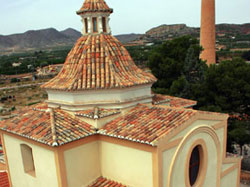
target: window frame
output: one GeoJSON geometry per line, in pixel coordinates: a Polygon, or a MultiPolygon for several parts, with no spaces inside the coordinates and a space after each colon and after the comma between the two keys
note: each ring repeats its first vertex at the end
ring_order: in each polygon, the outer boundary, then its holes
{"type": "Polygon", "coordinates": [[[34,160],[32,147],[28,146],[30,145],[24,144],[20,144],[21,155],[22,159],[24,172],[34,177],[36,176],[34,160]]]}
{"type": "Polygon", "coordinates": [[[207,172],[208,160],[208,152],[207,148],[206,143],[203,139],[198,139],[192,143],[188,151],[185,163],[185,181],[186,187],[192,187],[203,186],[206,176],[207,172]],[[192,153],[196,146],[199,150],[200,163],[200,167],[198,173],[198,175],[194,184],[192,186],[190,183],[189,171],[190,161],[192,153]]]}

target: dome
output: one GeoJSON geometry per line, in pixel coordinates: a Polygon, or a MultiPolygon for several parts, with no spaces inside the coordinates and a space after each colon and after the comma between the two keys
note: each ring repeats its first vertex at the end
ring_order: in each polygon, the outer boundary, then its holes
{"type": "Polygon", "coordinates": [[[112,35],[99,34],[97,35],[89,35],[80,37],[68,55],[61,71],[57,76],[42,86],[43,88],[53,90],[62,90],[69,91],[101,89],[122,88],[154,83],[156,79],[151,73],[145,72],[137,67],[125,47],[112,35]]]}
{"type": "Polygon", "coordinates": [[[80,10],[78,11],[77,12],[78,15],[90,12],[107,12],[112,13],[113,11],[113,9],[109,8],[109,7],[104,0],[86,0],[80,10]]]}

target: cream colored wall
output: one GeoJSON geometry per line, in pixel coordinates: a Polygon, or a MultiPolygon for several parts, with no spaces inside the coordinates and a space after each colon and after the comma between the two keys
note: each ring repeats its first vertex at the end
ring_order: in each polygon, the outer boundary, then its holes
{"type": "Polygon", "coordinates": [[[175,148],[169,149],[167,150],[162,153],[163,155],[163,167],[162,165],[163,169],[162,173],[163,179],[163,186],[166,187],[167,185],[167,181],[168,181],[167,177],[169,172],[172,159],[173,158],[175,153],[177,149],[177,147],[173,147],[175,148]]]}
{"type": "MultiPolygon", "coordinates": [[[[118,117],[121,116],[121,113],[118,114],[109,116],[101,118],[96,119],[92,119],[85,117],[80,117],[81,120],[95,127],[96,128],[101,128],[106,124],[118,117]]],[[[72,111],[73,115],[75,114],[72,111]]]]}
{"type": "Polygon", "coordinates": [[[187,127],[187,128],[182,131],[177,135],[173,137],[170,141],[171,141],[175,140],[184,136],[189,132],[195,127],[202,125],[205,125],[203,124],[210,126],[212,126],[220,122],[221,121],[207,120],[198,120],[196,121],[192,124],[187,127]]]}
{"type": "Polygon", "coordinates": [[[152,153],[147,152],[115,144],[104,142],[100,142],[101,165],[101,169],[103,176],[133,187],[152,187],[153,185],[152,160],[152,153]]]}
{"type": "MultiPolygon", "coordinates": [[[[208,158],[207,163],[208,161],[207,168],[207,172],[205,176],[205,180],[203,186],[204,187],[216,187],[216,181],[217,177],[221,174],[216,172],[217,164],[218,164],[217,151],[215,143],[213,139],[209,134],[205,133],[200,133],[193,136],[184,144],[183,148],[179,154],[177,155],[176,160],[173,167],[172,174],[171,179],[170,177],[171,183],[171,187],[184,186],[185,186],[185,173],[186,161],[188,153],[189,152],[192,145],[196,140],[201,139],[205,141],[207,148],[208,154],[208,158]]],[[[168,176],[163,176],[166,177],[168,176]]]]}
{"type": "MultiPolygon", "coordinates": [[[[224,146],[225,146],[226,149],[226,145],[224,145],[224,131],[225,128],[221,128],[215,131],[218,137],[221,144],[220,143],[221,149],[221,151],[224,151],[224,146]]],[[[221,154],[222,159],[224,159],[222,158],[226,155],[221,154]]]]}
{"type": "Polygon", "coordinates": [[[67,109],[76,110],[90,108],[94,107],[97,103],[99,107],[119,108],[123,108],[133,106],[138,103],[145,103],[152,102],[151,85],[145,85],[141,86],[138,86],[130,88],[119,89],[105,90],[107,89],[101,90],[90,90],[75,92],[64,92],[48,90],[47,89],[49,105],[54,106],[61,105],[62,108],[67,109]]]}
{"type": "Polygon", "coordinates": [[[66,169],[67,179],[68,183],[68,187],[84,187],[91,183],[92,182],[101,175],[99,157],[99,142],[96,141],[82,146],[65,151],[64,154],[66,169]]]}
{"type": "Polygon", "coordinates": [[[222,178],[221,181],[221,187],[237,187],[238,185],[237,183],[238,169],[233,170],[231,173],[230,173],[222,178]]]}
{"type": "Polygon", "coordinates": [[[13,187],[57,187],[58,185],[55,160],[54,152],[35,145],[20,140],[8,135],[4,135],[4,140],[7,154],[8,158],[8,162],[10,171],[10,175],[12,180],[13,187]],[[25,144],[32,148],[35,168],[36,178],[24,172],[23,163],[22,159],[20,145],[25,144]]]}
{"type": "Polygon", "coordinates": [[[221,172],[223,172],[235,165],[235,163],[225,163],[227,164],[222,164],[222,167],[221,172]]]}

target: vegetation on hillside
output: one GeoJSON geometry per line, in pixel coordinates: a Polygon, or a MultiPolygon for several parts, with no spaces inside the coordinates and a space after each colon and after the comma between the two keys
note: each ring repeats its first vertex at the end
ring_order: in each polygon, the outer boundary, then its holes
{"type": "Polygon", "coordinates": [[[70,49],[62,49],[64,50],[44,51],[37,51],[33,53],[11,54],[13,55],[6,56],[8,55],[2,56],[0,56],[0,74],[7,75],[12,75],[26,73],[34,72],[37,67],[42,67],[53,64],[59,64],[64,63],[65,60],[68,53],[70,49]],[[19,64],[19,65],[15,67],[14,63],[15,64],[19,64]]]}

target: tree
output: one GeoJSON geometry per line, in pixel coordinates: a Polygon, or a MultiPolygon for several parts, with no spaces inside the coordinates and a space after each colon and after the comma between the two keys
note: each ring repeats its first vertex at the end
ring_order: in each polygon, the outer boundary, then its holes
{"type": "Polygon", "coordinates": [[[247,51],[242,54],[242,58],[248,61],[250,61],[250,51],[247,51]]]}
{"type": "Polygon", "coordinates": [[[250,123],[249,121],[245,121],[231,120],[230,124],[229,122],[228,133],[228,142],[232,142],[238,144],[240,148],[240,155],[242,155],[243,146],[247,144],[250,144],[250,123]]]}
{"type": "Polygon", "coordinates": [[[214,109],[215,107],[217,111],[229,113],[237,113],[244,114],[242,113],[250,114],[250,82],[249,84],[250,76],[250,65],[246,63],[240,58],[237,58],[230,61],[221,62],[219,65],[211,65],[206,71],[204,84],[202,89],[204,94],[203,101],[198,98],[198,108],[205,110],[209,109],[214,109]]]}
{"type": "Polygon", "coordinates": [[[174,81],[170,88],[170,93],[173,95],[186,98],[192,99],[196,98],[194,94],[196,89],[200,89],[200,87],[204,81],[205,73],[207,66],[205,62],[201,60],[197,54],[196,55],[194,49],[192,46],[188,49],[185,61],[182,72],[182,76],[178,78],[178,79],[174,81]]]}
{"type": "Polygon", "coordinates": [[[156,48],[152,50],[150,55],[149,56],[149,61],[148,65],[152,72],[156,77],[159,80],[153,85],[154,91],[159,91],[162,93],[169,94],[170,92],[170,87],[172,86],[173,82],[179,79],[183,74],[183,69],[188,49],[193,47],[193,52],[194,56],[200,57],[199,56],[201,49],[198,40],[193,38],[189,36],[182,36],[184,37],[177,38],[166,42],[156,48]]]}

